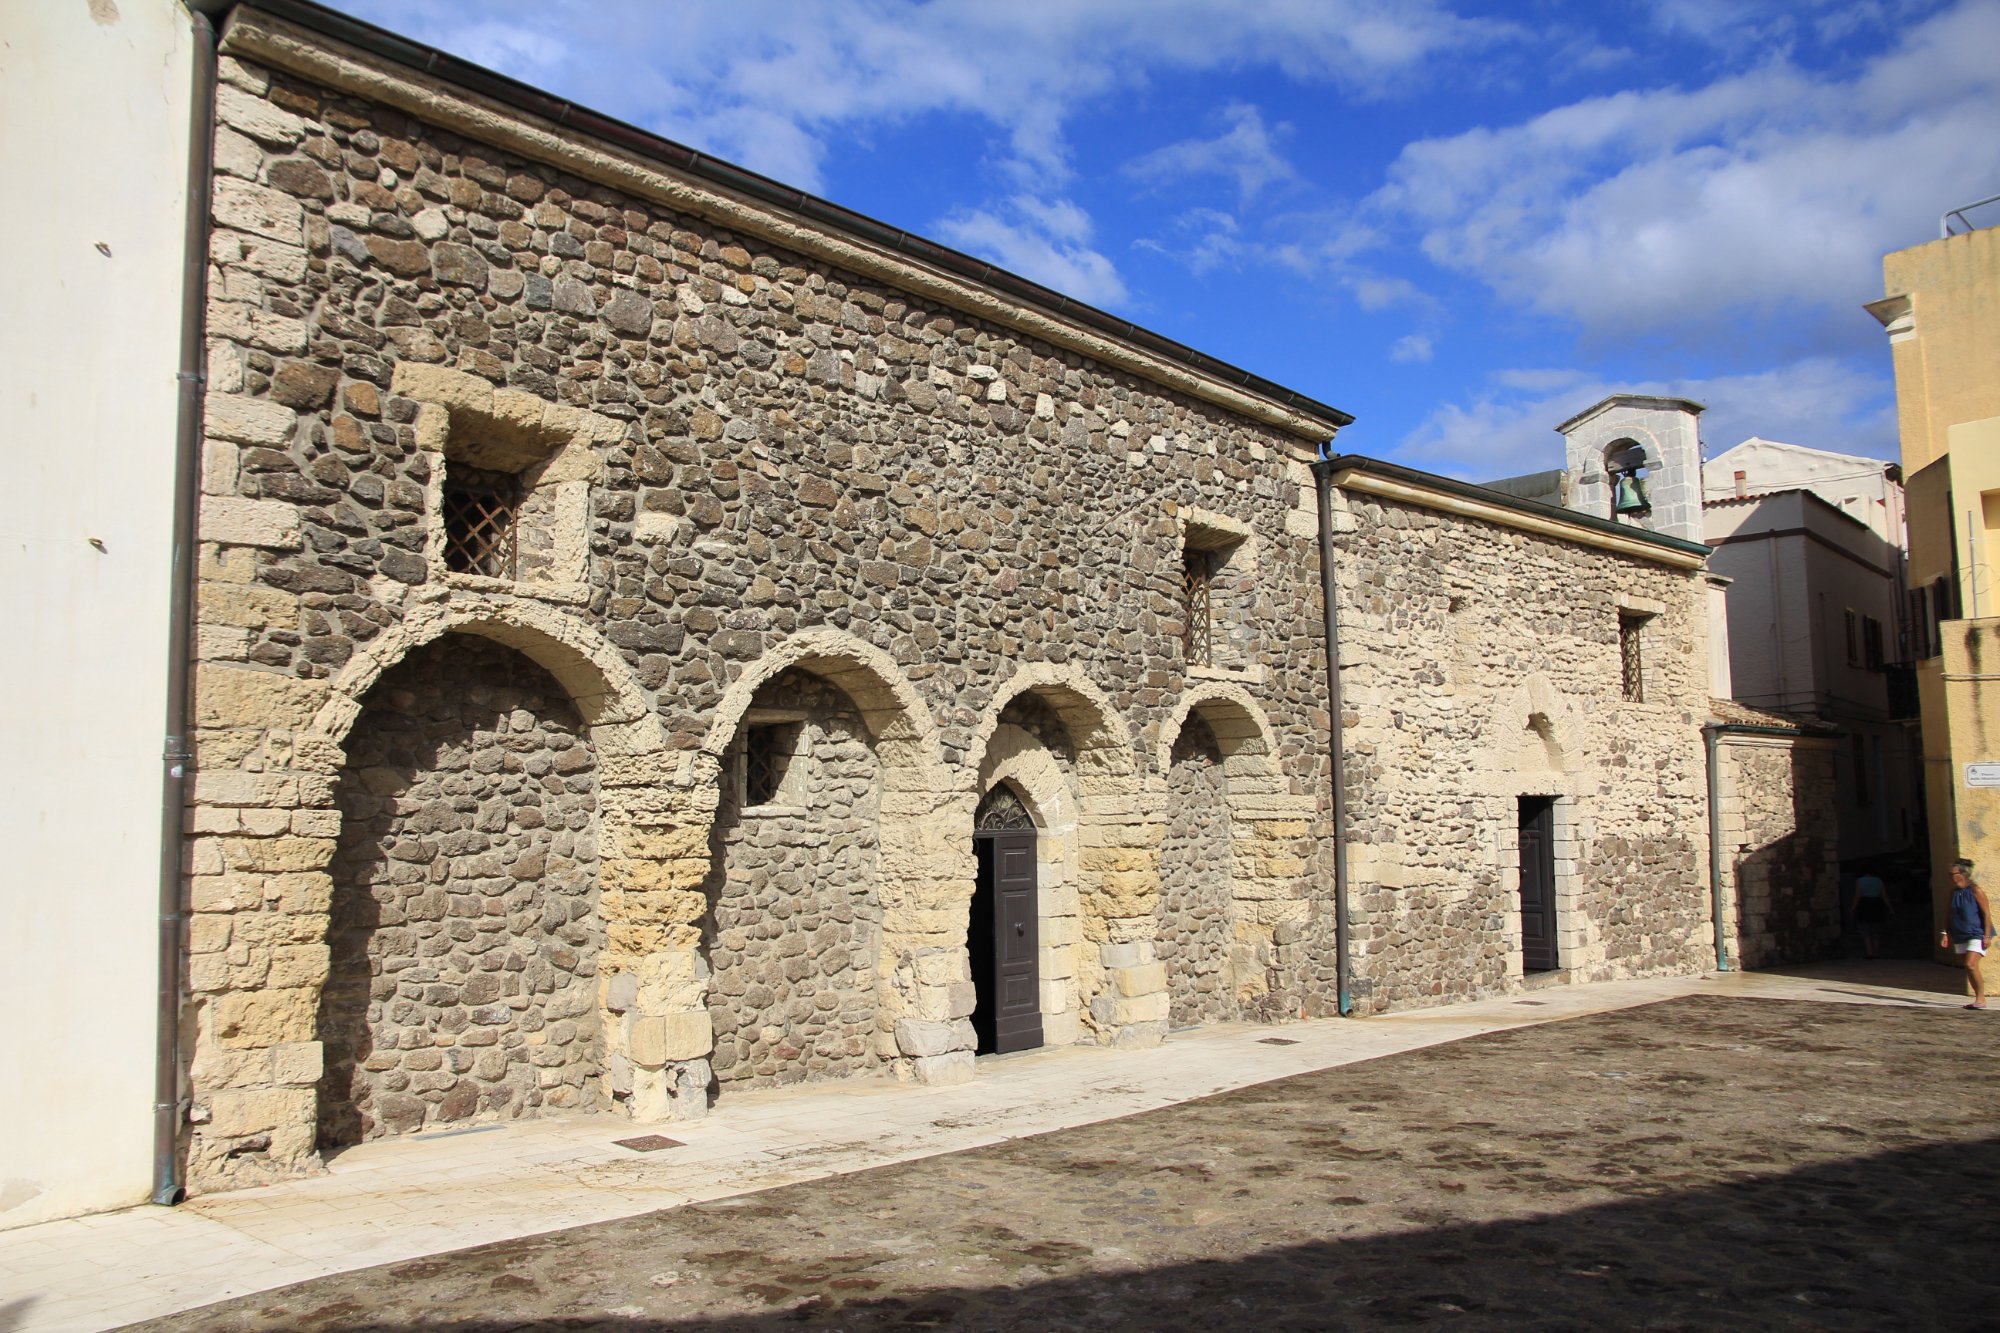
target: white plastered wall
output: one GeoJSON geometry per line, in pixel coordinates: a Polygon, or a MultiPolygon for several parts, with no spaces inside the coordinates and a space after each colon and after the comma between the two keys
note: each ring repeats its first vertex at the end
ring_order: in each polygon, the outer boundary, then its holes
{"type": "Polygon", "coordinates": [[[12,644],[0,660],[0,829],[12,858],[0,890],[10,948],[0,975],[0,1011],[10,1016],[0,1070],[0,1228],[142,1202],[149,1196],[154,1060],[158,864],[182,231],[194,35],[188,14],[172,0],[65,0],[7,6],[0,68],[0,166],[26,193],[0,215],[0,243],[10,258],[7,320],[0,320],[0,438],[6,441],[10,480],[0,504],[0,602],[12,644]]]}

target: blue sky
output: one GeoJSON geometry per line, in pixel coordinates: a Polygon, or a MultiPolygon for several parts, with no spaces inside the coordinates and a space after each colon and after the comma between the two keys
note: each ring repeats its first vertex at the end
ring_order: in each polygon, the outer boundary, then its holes
{"type": "Polygon", "coordinates": [[[1341,447],[1476,480],[1560,465],[1556,424],[1611,391],[1674,393],[1708,403],[1703,432],[1711,454],[1752,435],[1888,458],[1897,452],[1887,343],[1861,303],[1881,296],[1881,255],[1935,238],[1941,212],[2000,191],[2000,0],[1668,0],[1614,7],[1535,0],[1506,5],[1390,0],[789,0],[334,0],[334,7],[1005,266],[1355,414],[1341,447]]]}

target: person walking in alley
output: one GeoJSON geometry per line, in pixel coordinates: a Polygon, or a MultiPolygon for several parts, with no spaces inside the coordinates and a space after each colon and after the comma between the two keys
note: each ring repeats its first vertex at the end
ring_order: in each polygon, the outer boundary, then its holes
{"type": "Polygon", "coordinates": [[[1948,945],[1964,960],[1973,998],[1966,1008],[1981,1010],[1986,1008],[1982,971],[1983,956],[1994,934],[1991,911],[1985,894],[1972,877],[1973,862],[1960,857],[1953,863],[1951,874],[1954,890],[1950,900],[1946,930],[1941,934],[1940,947],[1948,945]]]}

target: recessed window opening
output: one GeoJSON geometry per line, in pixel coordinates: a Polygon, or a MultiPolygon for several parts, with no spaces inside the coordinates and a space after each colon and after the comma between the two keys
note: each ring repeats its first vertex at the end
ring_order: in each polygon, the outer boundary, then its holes
{"type": "Polygon", "coordinates": [[[1184,642],[1186,659],[1191,665],[1214,665],[1214,625],[1213,592],[1217,552],[1190,546],[1183,550],[1183,580],[1184,642]]]}
{"type": "Polygon", "coordinates": [[[451,460],[447,465],[443,488],[443,517],[445,533],[445,564],[453,572],[511,579],[517,575],[519,522],[522,494],[521,477],[516,473],[494,471],[451,460]]]}
{"type": "Polygon", "coordinates": [[[1644,702],[1644,670],[1643,649],[1644,627],[1649,616],[1631,612],[1621,612],[1619,616],[1619,635],[1623,697],[1629,702],[1644,702]]]}
{"type": "Polygon", "coordinates": [[[1233,669],[1243,666],[1249,655],[1255,617],[1254,543],[1246,527],[1223,515],[1184,516],[1180,556],[1184,659],[1190,667],[1233,669]]]}
{"type": "Polygon", "coordinates": [[[748,808],[778,803],[794,759],[800,727],[799,723],[751,724],[746,733],[743,756],[743,805],[748,808]]]}
{"type": "Polygon", "coordinates": [[[1882,670],[1885,665],[1884,627],[1881,621],[1873,617],[1863,617],[1863,658],[1866,668],[1872,671],[1882,670]]]}
{"type": "Polygon", "coordinates": [[[1861,665],[1860,641],[1858,629],[1859,619],[1856,611],[1850,608],[1845,611],[1845,648],[1847,665],[1852,667],[1861,665]]]}

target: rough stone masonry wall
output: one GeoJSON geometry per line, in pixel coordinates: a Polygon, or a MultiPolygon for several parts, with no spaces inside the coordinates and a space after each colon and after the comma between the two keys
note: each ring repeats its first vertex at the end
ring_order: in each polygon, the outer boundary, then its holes
{"type": "Polygon", "coordinates": [[[1580,981],[1701,967],[1707,928],[1705,782],[1699,730],[1708,706],[1698,585],[1687,571],[1354,492],[1342,497],[1340,563],[1344,728],[1349,761],[1353,941],[1359,1003],[1374,1010],[1506,991],[1521,984],[1516,829],[1521,795],[1557,796],[1556,864],[1562,968],[1580,981]],[[1623,698],[1619,636],[1620,599],[1657,611],[1647,629],[1646,702],[1623,698]]]}
{"type": "Polygon", "coordinates": [[[1735,941],[1731,965],[1749,968],[1816,959],[1837,941],[1842,927],[1838,864],[1838,809],[1835,799],[1835,748],[1826,740],[1723,735],[1718,746],[1721,798],[1718,820],[1723,851],[1726,928],[1735,941]]]}
{"type": "Polygon", "coordinates": [[[1172,809],[1162,841],[1160,864],[1161,892],[1156,948],[1167,973],[1171,1025],[1178,1027],[1239,1018],[1234,991],[1235,912],[1232,897],[1233,846],[1222,755],[1211,730],[1197,717],[1192,717],[1175,745],[1167,784],[1172,809]]]}
{"type": "Polygon", "coordinates": [[[216,147],[190,882],[191,1178],[196,1190],[280,1177],[310,1167],[322,1053],[317,1028],[343,747],[369,680],[440,629],[473,629],[535,656],[575,698],[599,753],[607,1061],[637,1116],[700,1114],[712,1044],[702,933],[719,767],[718,712],[732,684],[792,661],[840,683],[864,714],[883,766],[884,940],[878,1042],[919,1077],[970,1074],[970,1055],[949,1042],[964,1003],[963,908],[971,893],[975,752],[1011,679],[1026,671],[1102,733],[1079,788],[1077,885],[1087,930],[1090,1024],[1100,1040],[1156,1040],[1167,1012],[1152,948],[1162,776],[1150,755],[1163,723],[1195,684],[1226,678],[1270,726],[1274,767],[1249,828],[1270,841],[1260,913],[1290,922],[1314,875],[1296,848],[1325,839],[1315,545],[1296,519],[1310,483],[1281,431],[770,243],[225,54],[216,147]],[[575,581],[512,584],[442,571],[435,508],[452,450],[499,434],[561,452],[550,504],[575,526],[575,581]],[[1187,506],[1231,519],[1255,542],[1257,591],[1242,609],[1240,669],[1201,676],[1181,659],[1179,515],[1187,506]]]}
{"type": "Polygon", "coordinates": [[[596,879],[596,761],[579,717],[558,683],[523,656],[485,641],[453,634],[415,653],[378,681],[348,747],[350,764],[338,794],[343,827],[332,865],[331,966],[318,1023],[327,1064],[319,1106],[321,1143],[345,1144],[440,1123],[519,1116],[543,1108],[582,1109],[598,1102],[601,1036],[595,965],[603,943],[596,879]]]}
{"type": "Polygon", "coordinates": [[[792,671],[758,693],[757,706],[802,714],[802,734],[777,801],[744,813],[731,781],[718,821],[723,865],[712,912],[710,1012],[715,1032],[714,1072],[720,1083],[787,1083],[859,1072],[878,1066],[876,981],[882,923],[878,891],[879,768],[854,705],[815,677],[792,671]]]}

